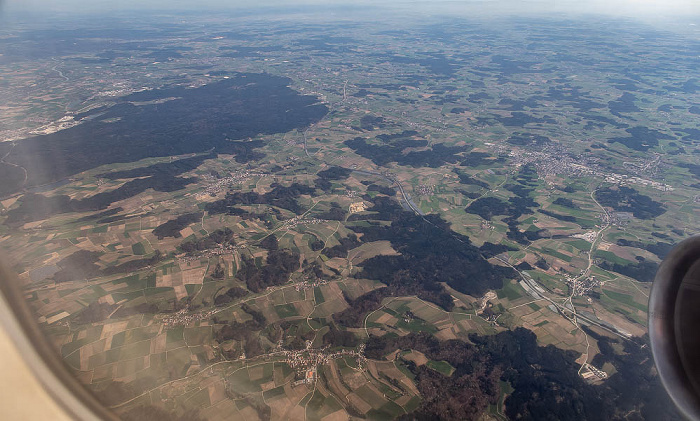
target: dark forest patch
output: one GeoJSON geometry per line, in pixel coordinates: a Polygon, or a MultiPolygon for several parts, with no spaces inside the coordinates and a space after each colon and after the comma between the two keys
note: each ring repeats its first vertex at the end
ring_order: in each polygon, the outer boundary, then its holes
{"type": "Polygon", "coordinates": [[[316,214],[316,217],[320,219],[340,221],[344,220],[348,212],[343,208],[336,202],[332,202],[329,210],[316,214]]]}
{"type": "Polygon", "coordinates": [[[103,275],[111,275],[123,273],[124,274],[131,273],[156,264],[165,258],[159,250],[155,250],[154,254],[151,257],[131,260],[118,265],[106,267],[103,271],[103,275]]]}
{"type": "MultiPolygon", "coordinates": [[[[24,170],[18,166],[11,165],[4,162],[0,162],[0,180],[3,180],[0,184],[0,197],[12,194],[20,190],[24,186],[25,180],[25,175],[24,170]]],[[[0,148],[0,156],[5,155],[2,150],[4,148],[0,148]]]]}
{"type": "Polygon", "coordinates": [[[495,197],[483,197],[476,200],[465,208],[465,212],[480,215],[483,219],[490,220],[495,216],[502,215],[508,215],[504,220],[508,225],[509,229],[507,233],[507,237],[522,244],[541,238],[545,230],[529,230],[522,232],[518,227],[518,218],[523,215],[534,213],[534,208],[538,208],[539,204],[533,200],[531,196],[537,183],[538,176],[536,170],[532,164],[527,164],[513,177],[513,182],[504,186],[505,189],[513,193],[516,196],[510,198],[506,201],[495,197]]]}
{"type": "Polygon", "coordinates": [[[247,296],[249,293],[249,291],[237,286],[230,288],[224,293],[216,296],[213,303],[217,306],[219,306],[227,304],[234,300],[247,296]]]}
{"type": "Polygon", "coordinates": [[[513,209],[509,203],[499,198],[493,197],[484,197],[479,199],[478,199],[465,208],[466,212],[478,215],[485,220],[491,220],[494,216],[503,215],[510,215],[513,211],[513,209]]]}
{"type": "Polygon", "coordinates": [[[613,143],[617,142],[622,144],[631,149],[644,152],[651,148],[658,146],[660,140],[671,140],[675,138],[653,129],[646,128],[641,126],[625,129],[631,135],[628,137],[616,137],[608,140],[608,143],[613,143]]]}
{"type": "Polygon", "coordinates": [[[675,130],[679,133],[675,133],[679,136],[682,136],[681,141],[687,144],[691,144],[695,142],[700,142],[700,129],[694,128],[679,128],[675,130]]]}
{"type": "Polygon", "coordinates": [[[659,264],[654,262],[643,260],[634,264],[628,264],[612,263],[605,261],[600,262],[598,265],[602,269],[616,272],[634,279],[640,282],[653,282],[659,264]]]}
{"type": "Polygon", "coordinates": [[[514,182],[504,187],[516,195],[507,201],[494,197],[485,197],[478,199],[465,208],[466,212],[478,215],[487,220],[491,220],[494,216],[503,215],[507,215],[513,220],[518,218],[524,214],[529,214],[534,213],[532,209],[540,206],[530,197],[534,190],[532,187],[536,182],[537,176],[535,169],[530,165],[526,165],[513,179],[514,182]]]}
{"type": "Polygon", "coordinates": [[[453,76],[458,67],[443,55],[436,53],[424,53],[424,57],[409,57],[393,55],[388,57],[389,61],[398,64],[411,64],[423,67],[432,73],[439,76],[453,76]]]}
{"type": "Polygon", "coordinates": [[[386,127],[386,123],[383,117],[379,117],[367,115],[360,118],[360,124],[359,129],[366,131],[372,131],[376,129],[380,129],[386,127]]]}
{"type": "Polygon", "coordinates": [[[71,212],[84,212],[104,209],[115,202],[132,197],[149,189],[157,191],[168,192],[179,190],[198,180],[193,177],[186,178],[177,176],[187,172],[196,169],[204,160],[217,157],[213,154],[207,154],[178,160],[168,163],[161,163],[133,169],[102,174],[99,176],[113,180],[118,179],[136,178],[115,189],[77,200],[64,195],[52,196],[45,196],[33,193],[25,194],[19,201],[19,207],[8,212],[7,223],[13,225],[44,219],[55,214],[71,212]]]}
{"type": "Polygon", "coordinates": [[[268,254],[265,263],[262,267],[258,268],[255,263],[255,259],[246,256],[242,256],[243,267],[238,271],[236,276],[241,280],[246,283],[247,288],[252,292],[257,293],[268,287],[273,286],[281,285],[287,282],[291,273],[300,268],[298,253],[278,249],[276,250],[268,250],[268,254]]]}
{"type": "Polygon", "coordinates": [[[345,168],[337,166],[332,166],[327,169],[319,172],[317,174],[318,177],[328,180],[343,180],[347,178],[351,174],[352,170],[345,168]]]}
{"type": "Polygon", "coordinates": [[[458,176],[461,184],[468,185],[474,185],[479,187],[488,189],[490,187],[488,183],[477,179],[469,175],[456,170],[455,172],[458,176]]]}
{"type": "Polygon", "coordinates": [[[395,196],[397,191],[393,188],[380,185],[376,184],[371,184],[367,186],[367,191],[370,192],[376,192],[389,196],[395,196]]]}
{"type": "Polygon", "coordinates": [[[181,243],[178,247],[182,252],[189,253],[194,253],[200,251],[208,250],[220,247],[224,247],[235,244],[233,237],[233,231],[227,227],[226,228],[217,230],[202,238],[192,240],[181,243]]]}
{"type": "Polygon", "coordinates": [[[53,279],[58,283],[76,280],[81,280],[93,278],[100,275],[101,271],[99,266],[96,263],[101,256],[101,252],[83,250],[79,250],[59,261],[56,265],[61,269],[53,275],[53,279]]]}
{"type": "MultiPolygon", "coordinates": [[[[259,311],[244,303],[240,308],[253,318],[242,323],[234,320],[223,326],[215,332],[214,337],[218,342],[222,342],[232,340],[243,342],[243,350],[247,357],[251,358],[263,354],[263,349],[255,332],[262,330],[268,325],[265,316],[259,311]]],[[[237,359],[241,352],[232,350],[223,352],[226,357],[230,359],[237,359]]]]}
{"type": "Polygon", "coordinates": [[[366,354],[368,358],[379,359],[396,350],[415,350],[423,353],[431,360],[446,361],[456,369],[449,378],[423,366],[419,367],[410,362],[404,362],[416,376],[415,383],[421,393],[421,405],[404,419],[477,419],[490,404],[495,404],[500,393],[499,381],[508,381],[515,390],[505,400],[506,415],[509,419],[530,420],[598,420],[625,419],[632,413],[637,414],[643,419],[680,419],[654,371],[653,362],[648,347],[642,348],[640,343],[625,341],[622,345],[625,352],[618,354],[602,337],[605,359],[616,367],[617,373],[600,385],[587,384],[579,375],[575,352],[563,350],[552,346],[538,346],[535,335],[526,328],[517,329],[489,336],[469,335],[470,343],[458,340],[440,341],[431,335],[414,333],[401,337],[386,335],[382,337],[371,337],[367,343],[366,354]]]}
{"type": "Polygon", "coordinates": [[[480,247],[479,246],[480,251],[485,258],[490,258],[502,253],[509,251],[517,251],[517,248],[516,248],[502,244],[497,244],[486,242],[480,247]]]}
{"type": "Polygon", "coordinates": [[[637,100],[636,96],[628,92],[626,92],[616,100],[611,101],[607,104],[610,111],[610,113],[618,117],[624,117],[620,114],[625,113],[637,112],[641,111],[635,104],[636,99],[637,100]]]}
{"type": "Polygon", "coordinates": [[[273,190],[265,194],[261,194],[254,192],[248,192],[244,193],[238,192],[228,193],[224,199],[209,203],[205,206],[205,210],[211,214],[219,214],[224,213],[237,215],[235,205],[266,204],[289,210],[297,214],[301,213],[302,209],[296,199],[302,195],[310,195],[314,194],[314,189],[308,186],[296,183],[288,187],[277,184],[272,184],[273,190]]]}
{"type": "Polygon", "coordinates": [[[331,181],[335,181],[344,180],[352,173],[352,170],[345,168],[337,166],[332,166],[327,169],[317,173],[318,179],[316,179],[314,183],[316,187],[322,190],[327,192],[332,189],[332,185],[331,181]]]}
{"type": "Polygon", "coordinates": [[[236,154],[239,162],[262,157],[259,153],[246,155],[239,144],[230,139],[244,139],[262,134],[280,133],[305,127],[320,120],[327,112],[327,107],[318,103],[317,97],[300,94],[288,87],[290,79],[264,74],[238,74],[230,78],[197,88],[174,87],[138,92],[121,98],[121,103],[106,109],[98,109],[75,116],[85,120],[80,125],[50,134],[29,138],[18,143],[6,160],[28,169],[27,186],[35,186],[55,181],[101,165],[120,162],[131,162],[148,157],[167,156],[201,152],[215,148],[217,153],[236,154]],[[166,99],[177,98],[156,104],[136,105],[132,103],[166,99]]]}
{"type": "Polygon", "coordinates": [[[700,165],[697,164],[681,163],[677,166],[688,169],[689,171],[695,178],[700,179],[700,165]]]}
{"type": "Polygon", "coordinates": [[[113,216],[125,210],[121,207],[117,207],[115,208],[109,209],[105,211],[90,215],[79,218],[75,220],[76,223],[80,223],[90,221],[97,219],[101,219],[113,216]]]}
{"type": "Polygon", "coordinates": [[[362,244],[358,239],[356,234],[352,233],[347,236],[347,237],[339,239],[339,244],[324,250],[323,254],[330,258],[339,257],[343,258],[347,258],[349,250],[353,248],[357,247],[362,244]]]}
{"type": "Polygon", "coordinates": [[[623,246],[639,248],[650,252],[654,254],[660,259],[664,259],[669,252],[673,249],[674,245],[675,244],[662,242],[650,243],[644,243],[640,241],[629,240],[623,239],[618,239],[617,242],[618,245],[623,246]]]}
{"type": "Polygon", "coordinates": [[[518,146],[541,146],[547,143],[550,143],[551,141],[547,136],[539,135],[531,133],[522,133],[516,132],[507,139],[508,143],[518,146]]]}
{"type": "MultiPolygon", "coordinates": [[[[577,207],[574,202],[570,199],[566,198],[562,198],[560,197],[553,201],[553,204],[564,207],[574,209],[578,208],[577,207]]],[[[572,193],[575,191],[571,191],[561,190],[568,193],[572,193]]],[[[571,186],[567,186],[567,188],[569,187],[571,186]]]]}
{"type": "Polygon", "coordinates": [[[412,138],[419,135],[418,131],[410,130],[405,130],[399,133],[387,134],[380,134],[375,137],[385,143],[395,144],[394,145],[398,146],[402,145],[399,142],[403,140],[412,138]]]}
{"type": "Polygon", "coordinates": [[[523,127],[528,124],[535,123],[546,123],[555,124],[556,121],[548,117],[540,118],[535,116],[530,113],[516,111],[511,113],[511,115],[507,117],[493,114],[487,117],[477,117],[477,123],[491,126],[496,124],[496,121],[507,127],[523,127]]]}
{"type": "Polygon", "coordinates": [[[624,186],[609,187],[598,189],[595,193],[596,200],[604,206],[610,207],[619,212],[630,212],[636,217],[642,219],[652,219],[664,213],[666,210],[662,203],[653,200],[648,196],[641,194],[636,190],[632,188],[624,186]]]}
{"type": "Polygon", "coordinates": [[[581,114],[580,116],[589,121],[589,125],[591,121],[592,122],[602,123],[597,125],[599,127],[605,127],[605,125],[609,125],[617,128],[622,129],[629,127],[629,125],[625,123],[621,123],[611,118],[603,116],[588,114],[581,114]]]}
{"type": "Polygon", "coordinates": [[[563,102],[572,107],[584,112],[592,109],[605,108],[606,105],[592,100],[587,97],[585,92],[581,92],[580,88],[571,86],[567,84],[563,86],[550,87],[545,97],[544,98],[551,101],[563,102]]]}
{"type": "Polygon", "coordinates": [[[382,166],[392,162],[396,162],[400,165],[416,167],[427,166],[434,168],[440,167],[446,163],[455,163],[460,161],[459,153],[464,152],[464,147],[452,147],[441,144],[434,144],[431,149],[420,151],[412,151],[404,153],[405,148],[423,147],[427,146],[427,141],[414,139],[404,139],[401,141],[395,141],[391,144],[387,145],[377,145],[368,143],[365,139],[358,137],[353,139],[345,141],[345,144],[352,149],[359,155],[372,160],[376,164],[382,166]]]}
{"type": "Polygon", "coordinates": [[[488,166],[500,164],[504,163],[505,159],[501,157],[496,158],[484,152],[471,152],[463,157],[465,158],[461,162],[461,166],[473,167],[488,166]]]}
{"type": "MultiPolygon", "coordinates": [[[[482,295],[487,289],[501,289],[504,280],[512,276],[512,270],[492,265],[483,258],[478,248],[471,244],[469,238],[453,232],[446,221],[435,215],[420,217],[408,212],[400,211],[394,218],[389,226],[352,227],[356,232],[363,232],[362,242],[389,240],[393,248],[402,255],[396,256],[375,256],[363,262],[360,277],[379,280],[388,285],[417,283],[426,291],[443,291],[438,282],[445,282],[457,291],[476,296],[482,295]]],[[[444,305],[441,301],[437,305],[444,305]]]]}
{"type": "Polygon", "coordinates": [[[535,97],[531,97],[526,99],[515,99],[505,98],[499,101],[498,105],[502,106],[511,111],[525,111],[525,108],[532,108],[532,109],[540,107],[540,105],[535,97]]]}
{"type": "Polygon", "coordinates": [[[576,222],[577,218],[573,216],[560,214],[555,212],[542,209],[538,211],[543,214],[562,221],[567,222],[576,222]]]}
{"type": "Polygon", "coordinates": [[[181,215],[156,227],[152,232],[155,235],[161,240],[166,237],[170,237],[177,238],[181,237],[180,231],[193,223],[200,221],[203,215],[202,211],[201,212],[189,213],[181,215]]]}

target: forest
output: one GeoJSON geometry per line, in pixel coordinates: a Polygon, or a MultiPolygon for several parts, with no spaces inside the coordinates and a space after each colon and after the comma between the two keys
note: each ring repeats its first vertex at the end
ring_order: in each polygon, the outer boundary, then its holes
{"type": "Polygon", "coordinates": [[[488,183],[478,180],[471,176],[460,171],[456,170],[455,171],[455,172],[458,176],[461,184],[470,185],[474,185],[479,187],[488,189],[490,187],[488,183]]]}
{"type": "Polygon", "coordinates": [[[46,218],[55,214],[71,212],[85,212],[105,209],[112,203],[132,197],[149,189],[165,192],[170,192],[182,189],[186,186],[197,181],[196,177],[178,177],[180,175],[197,168],[204,160],[214,158],[216,154],[205,154],[178,160],[169,163],[161,163],[129,170],[101,174],[97,176],[114,180],[135,178],[115,189],[96,194],[79,200],[73,199],[65,195],[47,196],[34,193],[27,193],[19,199],[20,206],[9,211],[7,215],[6,223],[10,225],[17,225],[46,218]]]}
{"type": "Polygon", "coordinates": [[[17,144],[4,161],[26,168],[28,177],[25,188],[50,183],[105,164],[137,161],[144,158],[199,153],[215,149],[217,153],[232,154],[239,163],[262,159],[264,155],[253,150],[260,146],[260,142],[232,141],[251,138],[261,134],[281,133],[306,127],[320,120],[329,110],[314,96],[302,95],[289,87],[290,79],[266,74],[236,73],[230,77],[196,88],[189,88],[177,85],[133,93],[118,99],[119,103],[111,107],[102,107],[74,116],[82,124],[50,134],[27,138],[17,144]],[[139,106],[133,103],[148,103],[139,106]]]}
{"type": "Polygon", "coordinates": [[[242,256],[243,267],[239,269],[236,275],[241,281],[245,282],[248,289],[256,294],[268,287],[273,286],[281,285],[285,283],[289,280],[289,276],[300,267],[300,254],[286,250],[278,250],[276,238],[273,236],[269,236],[275,240],[267,240],[267,243],[260,244],[268,249],[267,257],[263,266],[261,267],[256,266],[256,261],[252,257],[242,256]]]}
{"type": "Polygon", "coordinates": [[[540,209],[539,212],[543,214],[565,222],[576,222],[577,218],[573,216],[569,215],[560,214],[555,212],[546,210],[544,209],[540,209]]]}
{"type": "Polygon", "coordinates": [[[202,238],[186,241],[180,244],[178,248],[183,252],[190,254],[198,251],[202,251],[211,249],[222,246],[234,245],[236,243],[233,239],[233,231],[227,227],[225,228],[214,231],[202,238]]]}
{"type": "Polygon", "coordinates": [[[404,152],[408,148],[418,148],[428,146],[428,141],[408,138],[407,139],[395,140],[389,144],[377,145],[368,143],[363,137],[357,137],[356,138],[345,141],[345,145],[351,148],[358,154],[373,161],[376,165],[383,166],[391,162],[395,162],[400,165],[416,167],[429,166],[427,167],[436,168],[448,163],[457,163],[462,159],[458,154],[465,151],[463,147],[452,147],[441,144],[434,144],[429,150],[404,152]]]}
{"type": "Polygon", "coordinates": [[[323,252],[323,254],[330,258],[339,257],[346,258],[350,249],[357,247],[362,244],[358,239],[356,235],[351,233],[351,234],[344,238],[341,238],[338,240],[340,244],[327,248],[323,252]]]}
{"type": "Polygon", "coordinates": [[[646,250],[656,255],[660,259],[664,259],[674,246],[674,244],[670,243],[661,242],[651,243],[644,243],[640,241],[622,239],[618,239],[617,242],[618,245],[623,246],[634,247],[646,250]]]}
{"type": "Polygon", "coordinates": [[[331,190],[332,186],[331,181],[343,180],[347,178],[350,174],[352,170],[337,166],[332,166],[327,169],[317,173],[317,177],[318,177],[315,181],[315,186],[320,189],[327,192],[331,190]]]}
{"type": "Polygon", "coordinates": [[[609,346],[603,346],[606,361],[613,362],[618,372],[598,386],[587,383],[579,376],[575,353],[551,346],[538,346],[535,334],[523,328],[487,336],[470,335],[469,343],[458,340],[441,341],[425,333],[413,333],[403,337],[389,336],[371,337],[367,343],[366,354],[369,358],[380,359],[397,349],[405,350],[412,349],[422,352],[430,359],[448,361],[456,370],[448,377],[427,368],[408,364],[409,369],[416,375],[416,384],[424,400],[415,412],[404,416],[404,420],[419,419],[443,420],[452,419],[476,419],[489,404],[494,403],[499,393],[498,381],[508,381],[515,390],[505,400],[506,415],[511,419],[526,420],[609,420],[638,419],[673,420],[680,418],[657,377],[652,375],[653,363],[648,347],[641,348],[642,342],[625,341],[622,345],[625,352],[617,353],[609,346]]]}
{"type": "Polygon", "coordinates": [[[233,286],[235,287],[230,288],[223,294],[217,295],[214,300],[214,304],[217,306],[221,306],[230,303],[236,299],[244,297],[250,293],[246,290],[237,286],[233,286]]]}
{"type": "Polygon", "coordinates": [[[618,186],[614,187],[607,187],[596,190],[594,194],[597,201],[603,206],[610,207],[619,212],[631,212],[636,218],[645,219],[652,219],[666,212],[666,210],[662,203],[655,201],[648,196],[641,194],[633,188],[624,186],[618,186]]]}
{"type": "Polygon", "coordinates": [[[469,239],[452,231],[446,221],[436,215],[429,215],[423,218],[408,212],[401,212],[396,220],[387,226],[351,227],[357,232],[363,232],[363,242],[386,240],[391,242],[393,248],[402,255],[396,256],[375,256],[362,263],[362,270],[357,276],[378,280],[388,285],[401,281],[405,282],[405,277],[420,283],[428,292],[442,289],[438,282],[444,282],[458,291],[475,296],[481,296],[487,289],[501,289],[504,280],[513,275],[511,269],[492,265],[483,258],[478,248],[472,245],[469,239]]]}
{"type": "Polygon", "coordinates": [[[137,259],[133,259],[117,265],[109,266],[103,269],[96,264],[99,260],[102,253],[95,251],[79,250],[59,261],[56,265],[60,268],[53,276],[54,281],[58,283],[70,281],[89,279],[95,278],[101,276],[133,272],[155,264],[161,261],[164,257],[160,251],[156,249],[151,257],[137,259]]]}
{"type": "Polygon", "coordinates": [[[347,211],[343,208],[336,202],[332,202],[329,210],[316,214],[316,218],[327,220],[344,221],[347,214],[347,211]]]}
{"type": "Polygon", "coordinates": [[[646,260],[640,256],[640,260],[636,263],[631,264],[611,263],[607,261],[602,261],[597,265],[602,269],[616,272],[634,279],[640,282],[651,282],[653,281],[659,265],[658,263],[646,260]]]}
{"type": "MultiPolygon", "coordinates": [[[[234,320],[217,330],[214,335],[216,341],[221,342],[232,340],[243,342],[243,350],[248,358],[252,358],[262,354],[264,350],[256,333],[266,327],[266,319],[262,312],[256,310],[244,303],[241,307],[243,311],[250,315],[252,318],[242,323],[234,320]]],[[[238,358],[238,353],[232,353],[226,358],[238,358]]]]}
{"type": "MultiPolygon", "coordinates": [[[[379,280],[388,286],[367,293],[353,300],[345,295],[349,308],[333,316],[336,321],[345,326],[359,326],[365,314],[378,308],[385,297],[392,296],[413,295],[436,304],[447,310],[453,307],[453,300],[441,283],[444,282],[458,291],[475,296],[482,296],[488,289],[500,289],[505,281],[514,275],[512,269],[491,265],[482,255],[482,251],[471,244],[469,238],[453,232],[448,223],[438,215],[418,216],[404,210],[390,198],[377,196],[373,200],[374,206],[368,210],[374,212],[362,217],[371,220],[390,220],[390,225],[386,226],[371,222],[367,225],[349,227],[362,235],[362,242],[389,240],[393,248],[402,254],[395,256],[376,256],[366,260],[360,265],[362,269],[356,277],[379,280]]],[[[326,251],[339,257],[347,256],[347,250],[361,244],[353,235],[341,240],[341,244],[326,251]]],[[[493,245],[483,248],[487,253],[506,249],[493,245]]]]}
{"type": "Polygon", "coordinates": [[[180,238],[181,236],[180,231],[191,224],[201,220],[203,213],[201,212],[195,212],[193,213],[188,213],[177,216],[175,219],[169,220],[155,228],[152,232],[155,235],[161,240],[167,237],[180,238]]]}
{"type": "Polygon", "coordinates": [[[376,184],[369,184],[367,187],[367,191],[370,192],[376,192],[389,196],[395,196],[397,191],[393,188],[380,185],[376,184]]]}
{"type": "Polygon", "coordinates": [[[311,187],[294,182],[291,186],[287,187],[277,184],[272,184],[272,190],[264,194],[260,194],[255,192],[239,192],[227,193],[225,198],[206,204],[205,209],[209,214],[219,214],[226,213],[231,214],[233,206],[240,205],[265,204],[285,209],[298,214],[302,213],[302,207],[297,203],[296,199],[302,195],[313,195],[315,191],[311,187]]]}

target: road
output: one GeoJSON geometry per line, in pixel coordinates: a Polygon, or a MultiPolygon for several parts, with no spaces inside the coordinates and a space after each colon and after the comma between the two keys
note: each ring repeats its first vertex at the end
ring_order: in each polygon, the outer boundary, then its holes
{"type": "MultiPolygon", "coordinates": [[[[580,319],[588,323],[599,327],[624,339],[629,341],[628,337],[609,327],[596,320],[591,319],[575,312],[554,300],[544,294],[538,292],[540,297],[556,307],[559,313],[577,327],[579,327],[576,319],[580,319]],[[566,312],[571,313],[573,317],[568,316],[566,312]]],[[[534,287],[542,288],[536,281],[528,276],[526,276],[519,270],[505,260],[497,257],[497,259],[510,267],[518,273],[522,280],[534,290],[534,287]]]]}
{"type": "Polygon", "coordinates": [[[395,177],[386,175],[387,174],[372,171],[356,169],[342,167],[344,168],[361,174],[365,174],[377,176],[381,177],[393,184],[397,185],[402,196],[403,200],[412,211],[418,215],[424,216],[425,214],[412,200],[410,196],[405,191],[401,182],[395,177]]]}

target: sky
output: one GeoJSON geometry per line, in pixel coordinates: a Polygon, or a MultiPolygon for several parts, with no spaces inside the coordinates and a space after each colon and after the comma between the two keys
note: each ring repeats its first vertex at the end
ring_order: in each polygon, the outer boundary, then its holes
{"type": "MultiPolygon", "coordinates": [[[[186,10],[214,11],[220,13],[231,12],[234,17],[237,9],[250,9],[254,7],[262,7],[272,11],[283,7],[287,13],[291,6],[306,6],[302,12],[308,13],[319,7],[319,12],[329,17],[358,18],[332,8],[318,6],[337,6],[349,5],[355,10],[370,9],[378,6],[393,9],[408,16],[439,18],[443,16],[458,17],[479,17],[494,18],[514,16],[522,17],[546,14],[555,16],[576,17],[584,15],[600,15],[631,18],[656,26],[660,29],[683,33],[690,36],[700,38],[700,0],[5,0],[4,0],[0,0],[0,31],[3,25],[12,26],[13,22],[34,19],[35,12],[45,16],[68,18],[79,15],[152,10],[177,12],[186,10]],[[26,12],[31,12],[29,19],[26,12]]],[[[383,12],[376,12],[373,17],[384,16],[383,12]]]]}
{"type": "Polygon", "coordinates": [[[677,15],[700,14],[700,0],[432,0],[387,0],[383,1],[355,0],[298,0],[294,1],[274,0],[241,1],[211,0],[27,0],[0,0],[0,4],[6,11],[25,10],[92,12],[132,9],[224,9],[247,8],[252,4],[274,7],[294,5],[325,5],[329,4],[376,5],[394,6],[405,9],[416,9],[420,8],[435,9],[447,8],[451,10],[460,9],[480,9],[496,11],[496,13],[563,12],[599,13],[617,15],[677,15]]]}

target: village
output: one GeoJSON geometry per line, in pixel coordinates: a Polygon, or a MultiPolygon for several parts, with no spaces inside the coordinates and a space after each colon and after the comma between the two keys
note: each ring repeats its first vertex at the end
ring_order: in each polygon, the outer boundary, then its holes
{"type": "Polygon", "coordinates": [[[656,176],[658,164],[658,159],[654,157],[652,162],[633,163],[627,162],[625,166],[637,175],[620,174],[602,169],[595,159],[584,156],[578,157],[573,157],[570,151],[558,146],[546,146],[537,151],[528,151],[520,149],[515,149],[509,144],[498,145],[491,143],[486,143],[499,154],[505,154],[512,158],[512,165],[517,167],[532,163],[536,166],[538,173],[543,177],[558,175],[573,177],[590,176],[603,178],[606,182],[622,185],[633,184],[650,187],[663,191],[674,191],[673,187],[665,183],[647,178],[656,176]]]}

